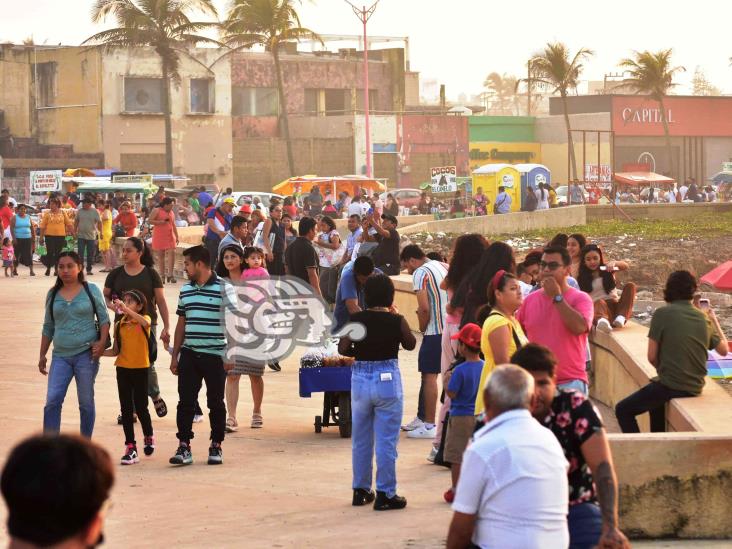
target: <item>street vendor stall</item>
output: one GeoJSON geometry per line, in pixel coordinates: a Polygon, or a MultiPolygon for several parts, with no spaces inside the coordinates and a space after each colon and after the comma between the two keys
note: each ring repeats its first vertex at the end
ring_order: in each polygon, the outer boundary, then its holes
{"type": "Polygon", "coordinates": [[[301,357],[299,375],[299,397],[310,398],[313,392],[324,392],[322,415],[315,416],[314,427],[315,433],[321,433],[323,427],[338,426],[340,437],[345,438],[351,437],[351,367],[354,361],[351,357],[343,357],[333,353],[310,352],[301,357]]]}
{"type": "Polygon", "coordinates": [[[643,186],[651,186],[658,187],[663,186],[667,187],[672,185],[676,182],[674,179],[663,175],[652,172],[622,172],[614,174],[614,180],[619,185],[642,187],[643,186]]]}
{"type": "Polygon", "coordinates": [[[358,193],[361,189],[365,189],[373,193],[380,193],[386,191],[385,179],[381,179],[369,178],[364,176],[352,175],[325,177],[313,175],[305,175],[307,176],[293,177],[288,179],[276,185],[272,188],[272,192],[284,196],[290,196],[294,194],[304,194],[310,192],[313,186],[319,186],[322,192],[329,188],[335,198],[341,192],[346,191],[352,196],[358,193]]]}

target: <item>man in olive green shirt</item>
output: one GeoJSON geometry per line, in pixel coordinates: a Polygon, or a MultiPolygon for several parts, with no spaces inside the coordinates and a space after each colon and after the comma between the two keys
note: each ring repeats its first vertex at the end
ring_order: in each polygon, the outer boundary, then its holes
{"type": "Polygon", "coordinates": [[[82,201],[82,207],[76,212],[74,229],[77,238],[78,250],[82,265],[86,256],[86,275],[92,275],[92,265],[95,260],[97,241],[102,231],[102,224],[100,215],[97,209],[93,207],[93,202],[91,198],[85,197],[82,201]]]}
{"type": "Polygon", "coordinates": [[[618,403],[616,407],[616,417],[623,433],[640,433],[636,416],[649,411],[652,432],[664,432],[666,427],[665,408],[667,402],[674,398],[698,396],[702,391],[705,382],[708,349],[714,349],[723,356],[728,353],[728,343],[716,317],[711,308],[704,311],[691,302],[697,289],[696,279],[687,271],[676,271],[669,276],[664,292],[665,301],[669,304],[655,311],[649,331],[648,360],[657,369],[658,375],[647,385],[618,403]]]}

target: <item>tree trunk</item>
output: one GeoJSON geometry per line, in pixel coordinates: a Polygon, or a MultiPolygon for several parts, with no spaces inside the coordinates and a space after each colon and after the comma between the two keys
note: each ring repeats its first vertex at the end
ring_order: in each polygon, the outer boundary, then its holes
{"type": "Polygon", "coordinates": [[[279,57],[278,47],[274,45],[272,52],[275,68],[280,106],[280,113],[282,128],[286,142],[287,158],[290,178],[296,175],[295,170],[291,139],[289,129],[289,122],[287,110],[287,102],[283,82],[280,62],[279,57]]]}
{"type": "Polygon", "coordinates": [[[561,93],[563,108],[565,123],[567,132],[568,146],[568,151],[571,165],[570,172],[573,180],[578,180],[575,154],[568,110],[567,97],[566,92],[562,91],[561,93]]]}
{"type": "Polygon", "coordinates": [[[170,77],[167,64],[164,59],[162,62],[163,86],[163,92],[162,103],[164,117],[165,133],[165,151],[166,173],[173,174],[172,134],[171,112],[170,103],[170,77]]]}
{"type": "Polygon", "coordinates": [[[676,179],[676,171],[674,167],[672,148],[670,136],[670,133],[665,105],[662,96],[658,101],[662,116],[665,139],[669,169],[669,176],[676,179]]]}

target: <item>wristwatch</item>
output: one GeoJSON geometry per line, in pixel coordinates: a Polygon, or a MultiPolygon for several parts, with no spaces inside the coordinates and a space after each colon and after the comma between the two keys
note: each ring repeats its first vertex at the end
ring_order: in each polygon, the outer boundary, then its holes
{"type": "Polygon", "coordinates": [[[562,303],[564,299],[562,294],[557,294],[553,299],[553,303],[556,304],[562,303]]]}

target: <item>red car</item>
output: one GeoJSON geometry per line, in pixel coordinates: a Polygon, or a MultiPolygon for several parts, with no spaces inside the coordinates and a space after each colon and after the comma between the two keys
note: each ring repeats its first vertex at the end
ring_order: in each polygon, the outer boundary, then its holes
{"type": "Polygon", "coordinates": [[[420,189],[412,188],[399,188],[397,189],[393,189],[380,195],[382,201],[385,203],[386,201],[387,194],[391,194],[398,202],[401,207],[413,208],[418,206],[422,192],[420,189]]]}

